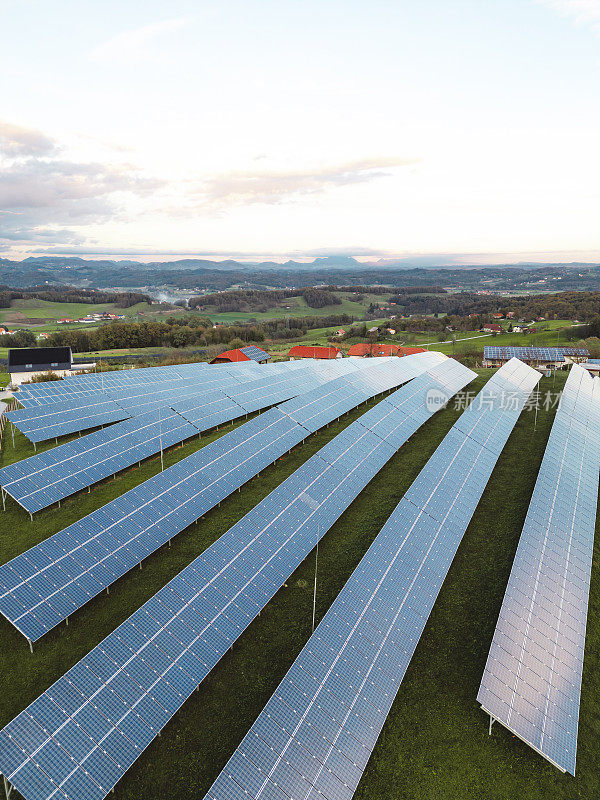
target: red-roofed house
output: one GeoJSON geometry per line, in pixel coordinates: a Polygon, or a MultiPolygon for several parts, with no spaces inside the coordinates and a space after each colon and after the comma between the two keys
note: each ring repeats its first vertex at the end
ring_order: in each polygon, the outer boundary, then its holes
{"type": "Polygon", "coordinates": [[[502,332],[503,328],[499,325],[497,324],[489,323],[484,325],[483,330],[485,332],[502,332]]]}
{"type": "Polygon", "coordinates": [[[211,360],[211,364],[228,363],[232,363],[255,360],[259,363],[264,363],[271,358],[270,355],[260,348],[253,345],[241,348],[225,351],[215,358],[211,360]]]}
{"type": "Polygon", "coordinates": [[[348,351],[348,356],[367,357],[375,357],[394,356],[398,354],[399,347],[395,345],[374,343],[359,343],[351,346],[348,351]]]}
{"type": "Polygon", "coordinates": [[[289,358],[305,358],[330,359],[341,358],[342,354],[339,348],[335,347],[296,345],[290,349],[288,354],[289,358]]]}
{"type": "Polygon", "coordinates": [[[427,352],[427,350],[423,348],[419,347],[407,347],[398,347],[398,355],[399,357],[411,355],[420,353],[427,352]]]}

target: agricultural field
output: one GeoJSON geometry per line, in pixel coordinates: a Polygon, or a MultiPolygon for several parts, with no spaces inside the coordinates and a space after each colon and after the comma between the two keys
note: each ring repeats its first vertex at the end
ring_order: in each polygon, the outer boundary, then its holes
{"type": "MultiPolygon", "coordinates": [[[[553,800],[592,800],[600,795],[600,693],[598,683],[600,643],[600,585],[596,569],[592,581],[581,711],[577,778],[564,775],[498,724],[489,738],[487,718],[478,707],[475,698],[523,522],[555,411],[540,409],[538,414],[524,410],[501,456],[460,547],[356,795],[359,800],[531,800],[547,797],[553,800]]],[[[256,620],[115,788],[115,800],[150,800],[202,798],[262,708],[310,635],[315,556],[311,554],[256,620]]],[[[377,401],[372,401],[307,440],[173,540],[170,548],[165,547],[145,560],[143,570],[133,570],[73,616],[68,627],[61,626],[39,640],[31,656],[23,637],[3,622],[0,674],[9,677],[0,698],[0,726],[5,724],[330,439],[377,401]]],[[[316,621],[322,617],[387,518],[461,411],[452,403],[423,426],[387,464],[320,542],[316,621]]],[[[161,464],[157,457],[61,504],[36,515],[32,524],[23,510],[9,500],[3,526],[12,535],[0,537],[0,561],[5,561],[158,472],[161,464]]],[[[14,449],[9,435],[4,438],[0,464],[31,455],[31,444],[17,432],[14,449]]],[[[165,453],[165,465],[170,465],[225,433],[223,429],[165,453]]],[[[562,388],[566,373],[539,382],[541,393],[562,388]]],[[[475,394],[494,372],[486,369],[468,388],[475,394]]]]}
{"type": "Polygon", "coordinates": [[[12,301],[10,308],[0,309],[0,323],[14,329],[26,327],[35,329],[35,333],[58,330],[69,330],[79,327],[87,329],[94,329],[94,325],[90,323],[57,324],[58,320],[64,318],[77,319],[91,314],[108,312],[123,315],[130,321],[137,321],[143,319],[160,319],[177,312],[161,310],[159,306],[150,306],[146,303],[140,303],[125,309],[119,308],[113,303],[96,304],[51,302],[37,299],[17,299],[12,301]]]}
{"type": "Polygon", "coordinates": [[[215,323],[224,324],[229,323],[277,319],[328,316],[334,314],[348,314],[358,320],[364,319],[370,304],[376,304],[387,305],[391,294],[365,294],[360,302],[348,299],[351,295],[347,292],[332,292],[341,299],[341,304],[330,305],[320,308],[310,308],[303,297],[292,297],[283,299],[279,305],[264,312],[213,312],[209,310],[201,313],[209,318],[215,323]]]}

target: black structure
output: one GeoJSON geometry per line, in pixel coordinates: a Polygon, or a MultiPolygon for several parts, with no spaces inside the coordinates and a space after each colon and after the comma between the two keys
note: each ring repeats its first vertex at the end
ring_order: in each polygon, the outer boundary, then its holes
{"type": "Polygon", "coordinates": [[[40,372],[52,370],[70,370],[72,365],[72,352],[70,347],[45,347],[40,348],[11,348],[8,352],[8,372],[12,374],[27,372],[40,372]]]}

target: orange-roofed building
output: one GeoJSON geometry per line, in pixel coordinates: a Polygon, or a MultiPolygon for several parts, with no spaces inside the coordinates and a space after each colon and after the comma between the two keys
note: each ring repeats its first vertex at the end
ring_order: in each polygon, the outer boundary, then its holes
{"type": "Polygon", "coordinates": [[[249,361],[253,360],[259,363],[264,363],[271,358],[270,355],[260,348],[253,345],[245,347],[226,351],[210,361],[211,364],[230,363],[249,361]]]}
{"type": "Polygon", "coordinates": [[[330,359],[341,358],[342,354],[339,348],[335,347],[296,345],[289,350],[288,357],[291,358],[303,358],[330,359]]]}
{"type": "Polygon", "coordinates": [[[348,355],[350,356],[367,357],[375,357],[394,356],[398,354],[399,347],[395,345],[374,343],[359,343],[353,345],[349,348],[348,355]]]}
{"type": "Polygon", "coordinates": [[[419,347],[412,347],[398,347],[398,356],[403,357],[401,356],[406,356],[420,353],[427,352],[427,350],[423,348],[419,347]]]}

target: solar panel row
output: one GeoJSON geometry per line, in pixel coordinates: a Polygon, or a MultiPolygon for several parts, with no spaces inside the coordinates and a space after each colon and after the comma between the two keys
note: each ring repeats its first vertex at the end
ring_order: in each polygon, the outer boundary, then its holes
{"type": "Polygon", "coordinates": [[[438,407],[425,405],[428,390],[443,388],[449,397],[475,376],[460,364],[447,360],[381,402],[332,441],[156,595],[0,732],[0,768],[9,781],[29,800],[57,797],[91,800],[104,797],[260,611],[324,533],[407,437],[438,407]]]}
{"type": "MultiPolygon", "coordinates": [[[[20,387],[20,395],[42,402],[47,399],[59,396],[71,396],[86,392],[144,384],[160,384],[168,380],[177,380],[198,375],[209,366],[204,363],[182,365],[102,372],[66,377],[59,381],[50,381],[24,385],[20,387]]],[[[258,365],[249,365],[252,369],[258,365]]]]}
{"type": "MultiPolygon", "coordinates": [[[[58,436],[83,430],[110,422],[135,416],[160,407],[168,407],[186,397],[191,397],[210,388],[225,388],[256,379],[255,370],[235,370],[228,366],[226,373],[212,374],[204,370],[205,376],[166,381],[150,390],[148,384],[137,385],[100,392],[93,391],[93,396],[81,397],[77,395],[63,396],[61,400],[49,402],[11,412],[9,418],[21,432],[34,442],[44,441],[58,436]],[[107,413],[113,413],[114,419],[108,418],[107,413]]],[[[274,374],[282,371],[275,366],[274,374]]]]}
{"type": "Polygon", "coordinates": [[[563,771],[575,774],[579,708],[600,467],[600,380],[589,375],[585,369],[574,365],[571,369],[553,425],[526,518],[478,694],[478,700],[486,711],[563,771]]]}
{"type": "Polygon", "coordinates": [[[341,800],[351,799],[366,766],[455,553],[501,451],[529,395],[540,377],[533,369],[513,360],[499,371],[452,428],[401,501],[244,739],[206,796],[212,800],[333,798],[341,800]],[[507,392],[514,398],[511,403],[504,402],[507,392]]]}
{"type": "Polygon", "coordinates": [[[353,407],[385,390],[393,388],[446,359],[439,354],[425,353],[365,368],[361,373],[365,386],[348,399],[348,378],[341,377],[307,393],[301,400],[291,400],[255,418],[198,451],[0,567],[0,612],[31,641],[36,640],[137,564],[306,437],[311,432],[353,407]],[[303,415],[308,425],[298,424],[290,414],[303,415]],[[321,420],[316,428],[310,421],[317,417],[321,420]]]}
{"type": "Polygon", "coordinates": [[[300,370],[295,370],[237,384],[225,390],[194,391],[191,399],[173,404],[175,409],[161,407],[138,415],[133,418],[10,465],[0,470],[0,484],[5,492],[17,501],[30,513],[34,513],[123,469],[216,425],[233,420],[250,412],[278,403],[319,386],[324,380],[310,365],[300,370]]]}
{"type": "Polygon", "coordinates": [[[589,355],[588,350],[581,348],[557,347],[533,347],[511,346],[502,347],[492,346],[484,346],[484,359],[493,360],[507,360],[514,357],[528,361],[552,362],[560,362],[565,360],[565,356],[583,357],[589,355]]]}
{"type": "Polygon", "coordinates": [[[113,420],[106,416],[108,409],[101,407],[102,403],[115,403],[108,408],[123,410],[119,413],[123,419],[163,407],[170,407],[186,398],[194,398],[196,394],[211,389],[224,389],[275,375],[290,375],[299,369],[306,369],[310,366],[315,373],[325,378],[361,368],[348,361],[336,362],[335,367],[325,371],[322,364],[311,360],[311,362],[282,362],[261,367],[253,361],[243,363],[247,365],[240,369],[239,364],[218,365],[188,377],[165,379],[158,384],[138,383],[125,386],[106,388],[103,392],[95,389],[85,392],[36,401],[34,406],[27,406],[28,400],[19,394],[19,399],[27,407],[11,413],[10,419],[30,440],[37,442],[115,421],[118,415],[115,411],[113,420]]]}

